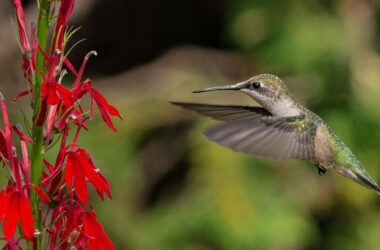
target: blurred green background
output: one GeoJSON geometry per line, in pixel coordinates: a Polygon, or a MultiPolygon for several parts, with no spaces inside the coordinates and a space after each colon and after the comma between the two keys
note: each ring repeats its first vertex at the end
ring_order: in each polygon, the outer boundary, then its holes
{"type": "MultiPolygon", "coordinates": [[[[97,165],[110,181],[114,200],[100,201],[93,190],[91,202],[108,233],[119,249],[144,250],[209,250],[272,249],[276,250],[359,249],[380,249],[380,199],[375,193],[333,173],[320,177],[311,164],[303,161],[277,161],[233,152],[207,140],[202,134],[202,129],[216,122],[170,105],[168,101],[182,101],[256,105],[247,97],[238,93],[211,93],[199,95],[190,94],[195,88],[232,83],[263,72],[275,74],[284,79],[298,100],[323,118],[353,151],[376,180],[380,181],[380,54],[380,5],[378,1],[354,0],[290,0],[286,1],[266,0],[149,0],[87,1],[78,1],[71,24],[83,27],[73,40],[86,39],[71,53],[71,59],[77,66],[87,51],[95,48],[100,56],[91,59],[87,73],[110,101],[120,109],[125,121],[116,121],[118,132],[113,134],[99,119],[90,124],[90,132],[82,134],[80,142],[89,149],[97,165]]],[[[10,99],[25,86],[19,67],[19,55],[9,20],[12,13],[7,3],[2,1],[0,28],[0,75],[1,91],[10,99]]],[[[34,1],[24,1],[30,11],[29,15],[33,18],[34,1]]],[[[14,107],[15,120],[20,112],[14,107]]],[[[20,106],[27,108],[27,104],[22,102],[20,106]]]]}

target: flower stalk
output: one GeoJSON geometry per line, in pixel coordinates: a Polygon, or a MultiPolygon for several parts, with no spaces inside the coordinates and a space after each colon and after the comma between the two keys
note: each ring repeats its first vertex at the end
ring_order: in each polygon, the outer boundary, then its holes
{"type": "MultiPolygon", "coordinates": [[[[43,82],[43,76],[38,72],[44,72],[45,63],[45,59],[41,52],[37,50],[36,59],[36,68],[37,74],[35,74],[35,79],[33,89],[34,94],[33,113],[34,120],[32,130],[32,136],[33,140],[31,156],[31,182],[36,185],[40,185],[41,184],[43,156],[44,152],[43,147],[43,125],[35,121],[41,116],[45,116],[40,112],[47,112],[41,109],[41,86],[43,82]]],[[[47,41],[49,29],[49,17],[51,2],[47,0],[39,0],[39,14],[37,26],[37,38],[39,46],[42,51],[45,51],[47,46],[47,41]]],[[[39,205],[39,198],[35,190],[31,189],[31,200],[33,216],[35,219],[35,229],[39,232],[41,232],[41,213],[39,205]]],[[[37,245],[37,249],[40,249],[41,241],[38,239],[37,245]]]]}

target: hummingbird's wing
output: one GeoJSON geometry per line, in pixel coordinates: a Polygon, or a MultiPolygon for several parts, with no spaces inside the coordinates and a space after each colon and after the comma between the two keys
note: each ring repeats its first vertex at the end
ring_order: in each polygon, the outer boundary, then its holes
{"type": "Polygon", "coordinates": [[[261,107],[240,106],[230,105],[215,105],[187,103],[173,103],[184,108],[195,111],[203,115],[209,116],[226,122],[207,129],[205,134],[209,139],[218,143],[223,146],[228,147],[236,151],[250,153],[261,156],[278,159],[298,159],[313,160],[315,157],[313,140],[317,126],[304,115],[292,117],[279,117],[273,116],[265,109],[261,107]]]}
{"type": "Polygon", "coordinates": [[[190,103],[176,102],[172,102],[172,104],[197,112],[203,115],[211,117],[215,119],[225,121],[237,119],[239,118],[250,117],[257,115],[264,116],[271,116],[271,113],[264,108],[260,107],[245,106],[235,105],[224,105],[210,104],[190,103]]]}
{"type": "Polygon", "coordinates": [[[292,117],[282,117],[255,115],[253,116],[229,121],[210,128],[206,130],[206,136],[211,140],[237,151],[244,152],[266,157],[278,159],[298,159],[311,160],[315,159],[313,138],[317,127],[312,123],[304,115],[292,117]]]}

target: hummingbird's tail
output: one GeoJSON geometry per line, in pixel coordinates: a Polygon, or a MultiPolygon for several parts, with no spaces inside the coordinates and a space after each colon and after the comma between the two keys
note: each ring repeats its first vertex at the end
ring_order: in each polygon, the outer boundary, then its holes
{"type": "Polygon", "coordinates": [[[364,177],[360,175],[357,175],[357,177],[360,181],[359,184],[361,184],[367,187],[375,190],[378,195],[380,195],[380,188],[378,184],[371,178],[370,178],[368,174],[367,178],[364,177]]]}
{"type": "Polygon", "coordinates": [[[355,169],[343,167],[336,168],[335,170],[339,173],[351,179],[365,187],[372,189],[376,191],[376,193],[380,195],[380,187],[370,176],[361,164],[360,163],[360,167],[355,168],[355,169]]]}

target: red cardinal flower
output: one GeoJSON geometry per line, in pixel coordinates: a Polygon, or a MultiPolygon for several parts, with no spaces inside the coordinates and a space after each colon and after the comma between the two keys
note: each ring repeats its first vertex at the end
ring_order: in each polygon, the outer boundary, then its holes
{"type": "Polygon", "coordinates": [[[60,60],[61,56],[61,52],[57,51],[56,51],[50,61],[51,61],[50,67],[47,76],[44,81],[41,87],[42,88],[42,92],[41,94],[42,98],[46,99],[48,101],[45,103],[52,105],[56,105],[63,101],[66,106],[70,106],[72,104],[71,99],[71,92],[60,84],[55,81],[56,75],[56,68],[60,60]]]}
{"type": "Polygon", "coordinates": [[[66,106],[70,106],[72,104],[71,99],[71,95],[70,91],[60,84],[55,82],[50,82],[46,83],[42,83],[42,97],[47,98],[47,103],[51,105],[56,105],[60,103],[62,101],[66,106]]]}
{"type": "Polygon", "coordinates": [[[106,100],[96,89],[91,86],[93,82],[89,79],[87,79],[81,83],[78,87],[74,88],[72,92],[73,94],[73,99],[76,100],[81,98],[87,93],[89,93],[91,98],[91,114],[93,114],[93,103],[95,102],[99,110],[104,121],[112,130],[116,131],[116,129],[111,119],[111,116],[115,116],[121,119],[123,118],[121,116],[117,109],[106,100]]]}
{"type": "MultiPolygon", "coordinates": [[[[34,224],[32,215],[32,211],[28,200],[22,192],[14,190],[14,188],[10,187],[4,197],[0,198],[2,201],[1,203],[3,216],[4,217],[3,232],[6,239],[10,239],[15,233],[18,222],[20,221],[22,231],[27,239],[32,239],[34,232],[34,224]]],[[[2,217],[0,213],[0,218],[2,217]]]]}
{"type": "Polygon", "coordinates": [[[27,52],[29,52],[31,48],[27,35],[27,31],[25,19],[22,4],[20,0],[14,0],[13,2],[15,11],[16,13],[17,22],[19,35],[20,44],[24,53],[27,52]]]}
{"type": "Polygon", "coordinates": [[[97,105],[102,117],[105,122],[112,130],[116,131],[116,129],[113,124],[111,119],[110,116],[116,116],[122,119],[118,111],[114,106],[110,105],[106,99],[94,88],[89,88],[89,92],[91,96],[91,100],[93,101],[94,100],[97,105]]]}
{"type": "MultiPolygon", "coordinates": [[[[52,230],[51,235],[52,239],[50,242],[49,249],[69,249],[73,243],[74,244],[77,245],[78,241],[79,241],[84,237],[80,237],[80,231],[82,227],[81,215],[84,213],[84,209],[77,203],[72,204],[67,201],[63,200],[60,205],[54,208],[52,216],[52,230]]],[[[77,249],[82,249],[81,247],[77,249]]]]}
{"type": "Polygon", "coordinates": [[[83,219],[84,228],[83,229],[84,233],[88,239],[88,249],[95,250],[111,250],[115,249],[115,247],[105,232],[104,229],[97,219],[94,211],[89,211],[84,214],[83,219]]]}
{"type": "Polygon", "coordinates": [[[59,12],[56,26],[55,31],[54,40],[56,48],[61,49],[62,47],[64,34],[65,30],[65,26],[67,25],[67,20],[68,18],[71,14],[73,10],[74,6],[74,0],[61,0],[61,3],[59,12]]]}
{"type": "Polygon", "coordinates": [[[33,74],[34,74],[36,67],[35,61],[36,51],[38,47],[38,42],[34,39],[35,31],[35,27],[31,26],[31,41],[29,41],[27,33],[27,26],[25,21],[24,12],[21,1],[19,0],[13,0],[13,4],[16,15],[17,20],[18,32],[18,38],[23,54],[23,59],[22,70],[23,68],[25,78],[30,82],[33,74]]]}
{"type": "Polygon", "coordinates": [[[77,198],[84,203],[86,203],[88,198],[88,194],[87,190],[86,179],[95,187],[98,193],[103,200],[105,192],[111,199],[110,187],[107,180],[100,174],[98,169],[96,169],[92,160],[89,154],[85,149],[81,148],[77,148],[75,151],[71,151],[67,153],[66,167],[65,180],[68,186],[71,190],[74,185],[77,198]]]}

